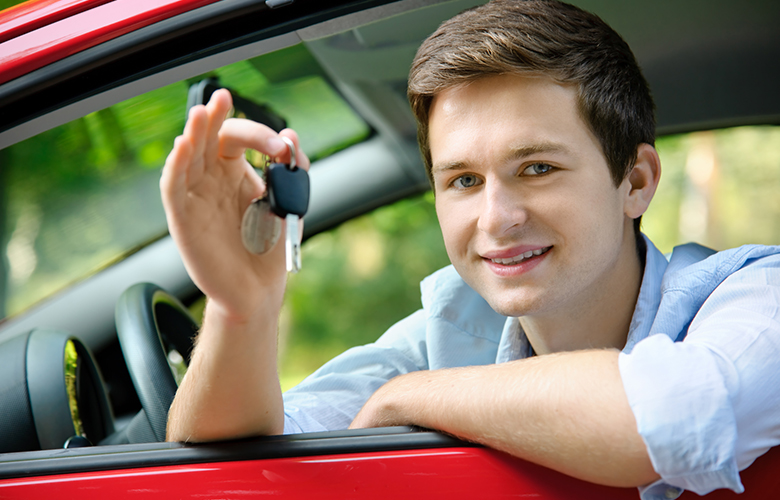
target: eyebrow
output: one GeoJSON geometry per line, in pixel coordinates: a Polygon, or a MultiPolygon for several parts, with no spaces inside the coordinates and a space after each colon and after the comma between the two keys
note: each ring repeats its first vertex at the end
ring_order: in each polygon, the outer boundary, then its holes
{"type": "Polygon", "coordinates": [[[520,159],[537,154],[546,153],[561,153],[568,154],[571,149],[564,144],[556,142],[543,142],[535,144],[513,148],[508,156],[509,159],[520,159]]]}
{"type": "MultiPolygon", "coordinates": [[[[566,154],[570,153],[570,149],[565,144],[556,142],[544,142],[511,148],[510,152],[507,156],[507,160],[520,160],[533,155],[545,153],[561,153],[566,154]]],[[[461,161],[453,161],[434,165],[431,170],[432,175],[442,172],[464,170],[469,168],[469,163],[461,161]]]]}

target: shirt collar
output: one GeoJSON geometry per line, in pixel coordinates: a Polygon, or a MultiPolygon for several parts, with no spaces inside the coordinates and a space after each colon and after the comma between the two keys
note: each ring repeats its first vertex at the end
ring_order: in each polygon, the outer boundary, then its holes
{"type": "Polygon", "coordinates": [[[659,307],[661,299],[661,289],[662,281],[668,265],[667,259],[643,233],[647,249],[643,277],[637,302],[630,325],[626,343],[623,349],[624,353],[629,353],[637,343],[648,336],[659,307]]]}

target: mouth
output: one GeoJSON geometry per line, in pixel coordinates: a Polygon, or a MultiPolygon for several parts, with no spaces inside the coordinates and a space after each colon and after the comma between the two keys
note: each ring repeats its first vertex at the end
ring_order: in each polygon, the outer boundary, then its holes
{"type": "Polygon", "coordinates": [[[510,266],[517,265],[535,257],[545,254],[553,247],[551,246],[532,250],[530,250],[510,258],[498,258],[486,259],[496,264],[510,266]]]}

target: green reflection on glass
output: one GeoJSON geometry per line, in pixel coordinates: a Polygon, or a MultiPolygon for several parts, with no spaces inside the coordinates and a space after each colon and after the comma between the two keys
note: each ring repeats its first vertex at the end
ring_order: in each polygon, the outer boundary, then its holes
{"type": "Polygon", "coordinates": [[[168,352],[167,357],[168,363],[177,385],[180,385],[187,370],[187,365],[182,355],[176,349],[172,349],[168,352]]]}
{"type": "Polygon", "coordinates": [[[79,414],[77,391],[77,374],[79,362],[78,355],[74,343],[70,340],[68,340],[65,347],[64,361],[65,365],[65,377],[66,387],[71,415],[76,435],[85,436],[82,421],[79,414]]]}

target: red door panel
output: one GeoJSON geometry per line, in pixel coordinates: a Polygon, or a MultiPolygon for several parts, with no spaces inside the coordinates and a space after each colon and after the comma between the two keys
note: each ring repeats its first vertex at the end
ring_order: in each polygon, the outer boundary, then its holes
{"type": "MultiPolygon", "coordinates": [[[[304,457],[181,465],[0,480],[0,499],[76,498],[83,500],[134,498],[169,500],[177,498],[232,499],[277,496],[295,499],[323,498],[328,499],[363,498],[396,500],[410,498],[443,498],[452,499],[531,498],[541,500],[615,500],[639,498],[636,488],[610,488],[581,481],[489,449],[468,447],[304,457]]],[[[718,490],[705,497],[709,500],[775,500],[780,492],[780,448],[775,448],[741,474],[747,492],[739,496],[728,490],[718,490]]],[[[687,491],[681,498],[691,500],[702,497],[687,491]]]]}

